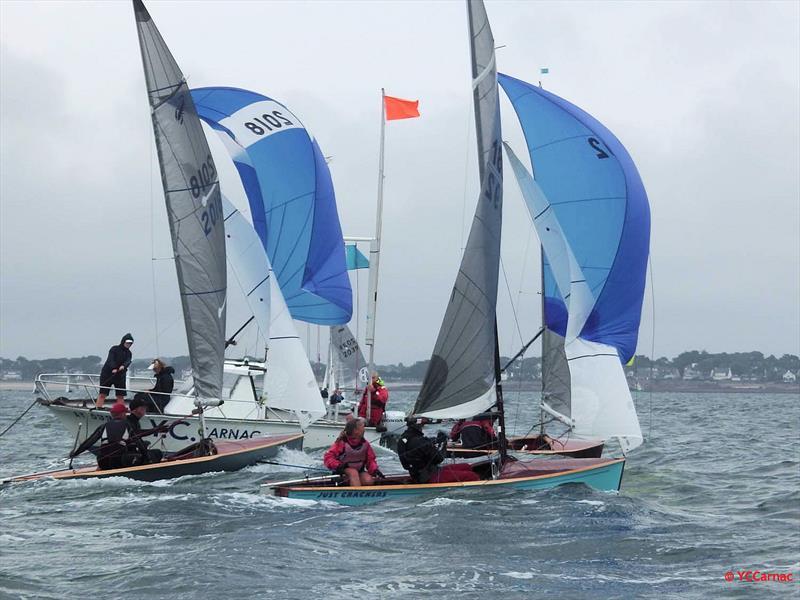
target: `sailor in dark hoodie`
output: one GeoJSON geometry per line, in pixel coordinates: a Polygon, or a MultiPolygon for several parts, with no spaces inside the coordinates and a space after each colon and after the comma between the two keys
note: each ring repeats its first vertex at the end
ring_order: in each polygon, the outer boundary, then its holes
{"type": "Polygon", "coordinates": [[[163,414],[166,406],[169,403],[171,394],[174,388],[174,368],[167,365],[162,359],[156,358],[148,369],[154,370],[155,386],[146,392],[135,393],[134,400],[142,400],[146,401],[147,410],[163,414]]]}
{"type": "Polygon", "coordinates": [[[97,408],[102,408],[112,385],[115,389],[117,403],[124,402],[126,394],[126,374],[132,360],[132,354],[130,350],[134,340],[131,333],[127,333],[122,338],[119,345],[111,347],[100,374],[100,390],[96,405],[97,408]]]}
{"type": "Polygon", "coordinates": [[[158,463],[163,459],[163,451],[156,449],[149,449],[150,443],[142,438],[159,433],[166,433],[170,429],[164,424],[144,431],[141,426],[141,420],[145,415],[147,411],[147,401],[136,396],[130,403],[130,413],[126,418],[132,435],[133,443],[141,457],[140,464],[158,463]]]}

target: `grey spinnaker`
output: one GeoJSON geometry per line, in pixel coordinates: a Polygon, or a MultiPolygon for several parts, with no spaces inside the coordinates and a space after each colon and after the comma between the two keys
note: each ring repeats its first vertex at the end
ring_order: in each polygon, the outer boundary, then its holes
{"type": "Polygon", "coordinates": [[[224,355],[226,310],[226,255],[222,205],[216,168],[184,77],[141,0],[134,0],[133,3],[169,223],[195,387],[200,398],[219,398],[221,394],[224,355]]]}
{"type": "Polygon", "coordinates": [[[495,322],[500,249],[502,208],[502,153],[499,106],[493,38],[483,2],[468,2],[468,15],[471,43],[473,91],[481,188],[472,225],[455,283],[424,380],[413,413],[430,417],[463,418],[482,411],[495,404],[495,360],[496,338],[495,322]]]}

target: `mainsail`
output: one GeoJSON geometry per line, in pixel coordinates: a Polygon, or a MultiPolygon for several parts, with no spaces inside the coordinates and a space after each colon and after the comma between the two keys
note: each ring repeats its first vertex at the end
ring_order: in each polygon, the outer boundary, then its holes
{"type": "Polygon", "coordinates": [[[646,193],[633,161],[618,139],[594,118],[570,103],[538,87],[499,73],[499,79],[520,120],[535,174],[535,182],[518,160],[511,159],[516,172],[539,233],[547,261],[544,276],[544,313],[546,329],[563,338],[571,385],[571,416],[575,434],[585,437],[617,438],[626,452],[642,443],[641,431],[622,367],[633,355],[638,335],[649,248],[650,216],[646,193]],[[545,214],[555,229],[539,227],[545,214]],[[563,239],[561,245],[546,243],[552,237],[563,239]]]}
{"type": "Polygon", "coordinates": [[[293,318],[315,324],[330,325],[348,323],[352,315],[352,291],[347,271],[343,239],[330,172],[318,144],[295,115],[284,105],[263,95],[237,88],[209,87],[191,91],[199,116],[218,132],[233,159],[249,201],[254,226],[265,248],[293,318]]]}
{"type": "Polygon", "coordinates": [[[352,392],[363,389],[369,381],[369,370],[358,340],[347,325],[330,327],[330,355],[328,369],[326,376],[329,391],[338,388],[352,392]]]}
{"type": "Polygon", "coordinates": [[[221,394],[224,354],[226,311],[226,260],[223,215],[217,171],[185,79],[141,0],[134,0],[133,4],[166,203],[196,393],[201,398],[219,398],[221,394]]]}
{"type": "Polygon", "coordinates": [[[472,225],[455,283],[416,405],[413,410],[415,414],[438,418],[464,418],[487,409],[495,403],[496,305],[500,250],[502,207],[502,153],[499,106],[493,38],[483,2],[468,2],[468,16],[471,41],[472,82],[475,113],[481,188],[472,225]]]}

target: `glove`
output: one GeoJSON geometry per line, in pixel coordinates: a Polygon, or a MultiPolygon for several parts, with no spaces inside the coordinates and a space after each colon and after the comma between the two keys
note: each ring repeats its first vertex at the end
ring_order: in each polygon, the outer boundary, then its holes
{"type": "Polygon", "coordinates": [[[373,476],[378,478],[380,479],[384,479],[387,477],[379,470],[381,469],[376,469],[372,474],[373,476]]]}
{"type": "Polygon", "coordinates": [[[345,468],[346,468],[344,464],[340,464],[334,471],[334,473],[341,475],[343,475],[345,472],[345,468]]]}
{"type": "Polygon", "coordinates": [[[446,444],[448,441],[448,435],[444,432],[440,430],[437,434],[436,439],[436,441],[437,445],[446,444]]]}

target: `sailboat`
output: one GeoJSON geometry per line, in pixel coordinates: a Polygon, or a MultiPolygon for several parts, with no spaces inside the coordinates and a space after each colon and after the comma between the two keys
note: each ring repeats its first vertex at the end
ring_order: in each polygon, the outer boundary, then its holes
{"type": "MultiPolygon", "coordinates": [[[[306,434],[304,445],[310,449],[330,446],[341,431],[346,414],[328,414],[292,319],[339,328],[345,326],[352,316],[352,295],[330,173],[318,144],[290,109],[275,100],[252,91],[228,87],[206,87],[190,92],[198,116],[219,134],[237,169],[253,215],[251,224],[232,203],[223,198],[221,212],[225,226],[230,262],[260,332],[266,339],[265,358],[226,359],[224,366],[225,380],[221,395],[225,405],[208,408],[205,414],[211,438],[237,440],[301,430],[306,434]]],[[[176,425],[158,441],[166,451],[176,450],[192,439],[194,381],[189,382],[173,395],[163,414],[150,417],[154,424],[176,425]]],[[[45,402],[75,434],[79,424],[109,419],[107,412],[89,410],[86,402],[51,398],[47,388],[48,378],[43,376],[36,382],[45,402]]],[[[405,414],[397,411],[386,413],[386,430],[403,429],[405,414]]],[[[366,438],[378,444],[384,432],[370,426],[366,438]]],[[[129,386],[139,390],[148,388],[148,381],[129,378],[129,386]]],[[[73,385],[81,384],[72,376],[73,385]]]]}
{"type": "MultiPolygon", "coordinates": [[[[199,427],[195,437],[184,436],[182,445],[192,448],[162,462],[138,467],[101,471],[96,468],[74,469],[44,475],[57,478],[96,477],[120,475],[149,480],[220,470],[234,470],[273,456],[284,446],[302,447],[302,435],[298,433],[274,438],[269,437],[217,445],[210,441],[203,417],[204,411],[222,404],[227,292],[227,275],[224,215],[217,171],[185,79],[141,0],[134,0],[133,5],[166,204],[193,377],[193,385],[187,400],[199,415],[199,427]]],[[[96,428],[88,426],[89,412],[102,425],[108,412],[61,406],[67,411],[79,414],[85,411],[87,422],[84,438],[96,428]]],[[[37,478],[42,474],[22,478],[37,478]]]]}
{"type": "MultiPolygon", "coordinates": [[[[567,483],[584,483],[602,490],[619,490],[626,458],[581,458],[557,457],[515,458],[508,453],[496,316],[497,290],[499,268],[503,191],[501,130],[498,87],[493,38],[482,0],[467,1],[471,46],[472,82],[481,188],[473,222],[456,279],[422,387],[412,412],[412,416],[433,419],[464,419],[493,407],[498,421],[498,451],[472,464],[472,470],[480,477],[479,481],[453,483],[413,484],[405,474],[390,476],[372,486],[342,487],[336,476],[264,484],[265,491],[282,497],[330,500],[345,504],[358,505],[387,499],[458,490],[474,490],[486,488],[543,489],[567,483]]],[[[580,315],[587,310],[587,302],[570,302],[570,308],[580,315]]],[[[567,336],[571,343],[591,343],[567,336]]],[[[592,382],[584,379],[584,385],[591,386],[592,382]]]]}

